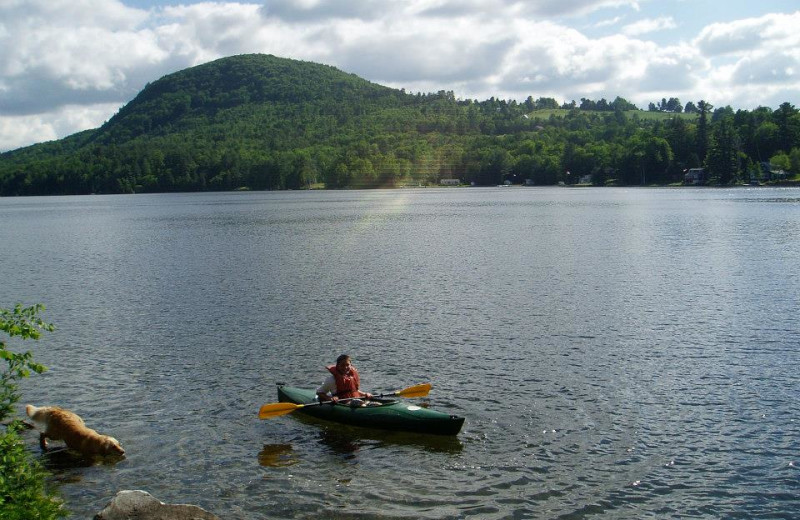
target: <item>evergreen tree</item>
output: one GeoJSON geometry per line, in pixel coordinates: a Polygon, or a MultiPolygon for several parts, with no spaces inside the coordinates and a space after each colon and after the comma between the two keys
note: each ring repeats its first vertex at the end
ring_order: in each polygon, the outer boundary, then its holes
{"type": "Polygon", "coordinates": [[[800,116],[797,109],[790,103],[784,102],[774,113],[774,120],[778,127],[778,143],[780,150],[789,153],[793,144],[800,138],[800,116]]]}
{"type": "Polygon", "coordinates": [[[713,106],[702,99],[697,105],[699,113],[699,117],[697,127],[697,142],[696,146],[697,154],[701,161],[705,162],[705,160],[708,150],[709,131],[708,128],[708,115],[713,106]]]}
{"type": "Polygon", "coordinates": [[[716,179],[718,184],[727,185],[735,181],[740,177],[739,154],[739,140],[734,128],[732,118],[728,117],[721,121],[714,130],[708,155],[707,162],[709,173],[712,179],[716,179]]]}

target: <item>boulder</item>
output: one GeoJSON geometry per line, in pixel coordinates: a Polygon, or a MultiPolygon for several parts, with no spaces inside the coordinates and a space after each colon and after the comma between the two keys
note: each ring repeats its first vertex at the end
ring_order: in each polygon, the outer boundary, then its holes
{"type": "Polygon", "coordinates": [[[103,510],[95,516],[93,520],[221,520],[217,516],[197,506],[182,504],[166,504],[158,500],[148,493],[140,490],[124,490],[119,492],[115,496],[103,510]]]}

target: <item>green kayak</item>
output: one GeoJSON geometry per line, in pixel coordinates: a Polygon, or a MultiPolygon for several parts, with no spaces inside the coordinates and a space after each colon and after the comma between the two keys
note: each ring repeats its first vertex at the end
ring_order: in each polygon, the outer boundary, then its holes
{"type": "Polygon", "coordinates": [[[457,435],[466,419],[461,417],[420,407],[411,403],[395,400],[376,400],[381,405],[352,407],[348,404],[331,404],[325,403],[317,405],[317,398],[314,390],[278,385],[278,401],[307,405],[297,410],[301,413],[318,418],[351,425],[389,430],[403,431],[441,435],[457,435]]]}

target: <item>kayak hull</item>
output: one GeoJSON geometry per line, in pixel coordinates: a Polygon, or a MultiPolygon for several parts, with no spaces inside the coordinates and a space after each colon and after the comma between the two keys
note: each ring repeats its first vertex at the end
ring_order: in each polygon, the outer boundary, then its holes
{"type": "MultiPolygon", "coordinates": [[[[382,406],[352,407],[348,404],[317,404],[298,409],[299,413],[317,418],[350,425],[387,430],[403,431],[439,435],[457,435],[464,423],[464,418],[425,408],[402,401],[388,400],[381,400],[382,406]]],[[[278,398],[280,402],[289,402],[297,404],[312,404],[317,403],[317,398],[314,390],[278,385],[278,398]]]]}

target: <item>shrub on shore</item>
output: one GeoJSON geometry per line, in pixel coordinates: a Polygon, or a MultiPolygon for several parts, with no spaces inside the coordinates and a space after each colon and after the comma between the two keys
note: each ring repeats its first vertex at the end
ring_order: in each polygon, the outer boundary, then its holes
{"type": "MultiPolygon", "coordinates": [[[[20,433],[24,427],[23,422],[14,417],[15,405],[20,399],[18,381],[29,376],[31,372],[40,373],[46,370],[44,366],[35,362],[31,352],[15,352],[9,349],[5,340],[0,337],[0,358],[6,362],[0,373],[0,423],[4,424],[0,435],[0,517],[5,520],[32,519],[49,520],[66,516],[67,512],[53,490],[49,489],[46,482],[47,474],[30,451],[26,449],[20,433]]],[[[42,331],[51,331],[55,328],[37,316],[45,308],[40,304],[25,308],[18,304],[11,310],[0,308],[0,331],[13,338],[38,340],[42,331]]]]}

